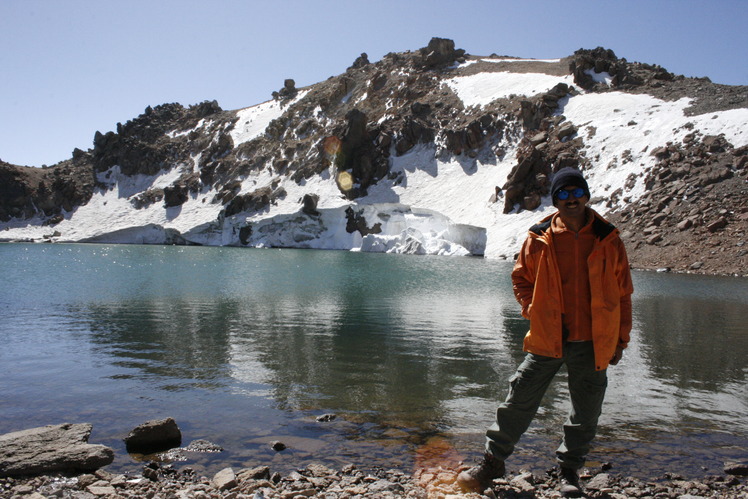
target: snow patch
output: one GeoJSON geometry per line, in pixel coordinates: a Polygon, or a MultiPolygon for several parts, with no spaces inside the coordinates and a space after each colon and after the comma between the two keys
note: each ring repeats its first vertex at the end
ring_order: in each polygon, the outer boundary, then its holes
{"type": "Polygon", "coordinates": [[[536,73],[491,72],[493,73],[478,73],[474,75],[458,77],[444,81],[444,84],[454,91],[466,107],[479,106],[484,106],[500,98],[507,98],[513,95],[530,97],[548,91],[559,83],[565,83],[573,86],[573,76],[569,75],[562,77],[536,73]]]}
{"type": "Polygon", "coordinates": [[[591,69],[589,69],[584,72],[591,77],[594,82],[599,83],[604,83],[610,87],[612,83],[612,79],[611,75],[607,72],[602,72],[598,73],[591,69]]]}
{"type": "Polygon", "coordinates": [[[241,144],[252,140],[262,135],[272,121],[282,116],[285,111],[288,107],[302,99],[308,93],[308,89],[298,92],[295,98],[289,101],[271,100],[258,105],[239,110],[237,113],[238,119],[235,126],[230,133],[234,146],[235,147],[241,144]]]}

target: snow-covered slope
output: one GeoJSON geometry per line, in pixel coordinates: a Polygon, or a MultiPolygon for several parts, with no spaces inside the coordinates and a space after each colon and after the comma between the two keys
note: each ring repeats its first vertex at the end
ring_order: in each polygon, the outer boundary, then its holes
{"type": "MultiPolygon", "coordinates": [[[[272,169],[273,163],[241,173],[237,195],[268,188],[282,193],[261,209],[225,215],[224,205],[215,201],[217,187],[205,185],[182,204],[165,208],[160,202],[134,210],[131,197],[149,189],[166,188],[185,175],[198,170],[199,154],[193,156],[193,164],[177,164],[154,175],[124,175],[117,165],[97,174],[100,185],[88,203],[64,214],[64,219],[53,227],[41,225],[42,219],[0,221],[2,240],[89,241],[123,243],[184,243],[262,247],[296,247],[454,255],[478,254],[491,258],[511,258],[518,250],[529,226],[554,210],[547,195],[538,208],[528,211],[517,208],[506,214],[502,197],[490,202],[495,186],[502,186],[515,167],[521,135],[504,133],[491,151],[501,148],[502,154],[494,154],[485,147],[469,155],[445,153],[441,134],[431,143],[420,143],[403,154],[392,153],[388,159],[389,174],[368,187],[365,196],[351,199],[341,193],[335,161],[318,174],[300,180],[272,169]],[[302,211],[303,196],[316,196],[316,210],[302,211]],[[366,231],[350,230],[359,217],[365,221],[366,231]]],[[[642,179],[658,161],[651,151],[670,142],[681,142],[686,134],[722,135],[736,148],[748,145],[748,109],[744,108],[689,116],[685,112],[692,102],[687,98],[667,101],[645,94],[619,91],[587,92],[579,88],[559,101],[556,114],[573,124],[584,145],[580,152],[588,161],[585,170],[598,211],[617,210],[645,195],[646,187],[642,179]],[[618,197],[611,207],[610,194],[619,189],[626,192],[625,201],[618,197]]],[[[534,98],[560,84],[574,86],[573,76],[535,72],[492,71],[461,74],[441,80],[442,89],[454,92],[464,107],[474,113],[491,108],[502,99],[534,98]]],[[[230,133],[234,149],[266,135],[269,126],[283,120],[295,104],[304,104],[309,90],[302,90],[290,101],[273,100],[235,112],[237,121],[230,133]]],[[[373,98],[361,91],[341,97],[365,107],[373,98]]],[[[331,118],[318,107],[306,117],[322,123],[331,118]]],[[[610,74],[589,73],[596,82],[610,82],[610,74]]],[[[508,68],[513,60],[484,58],[480,61],[501,63],[508,68]]],[[[452,69],[467,68],[477,63],[471,59],[452,69]]],[[[311,146],[305,155],[320,154],[311,146]]]]}

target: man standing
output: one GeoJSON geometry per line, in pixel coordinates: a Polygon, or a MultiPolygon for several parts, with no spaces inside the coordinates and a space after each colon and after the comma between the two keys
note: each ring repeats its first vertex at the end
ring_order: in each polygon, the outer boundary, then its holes
{"type": "Polygon", "coordinates": [[[505,402],[498,407],[495,422],[486,432],[486,452],[482,463],[458,474],[458,483],[466,490],[482,491],[505,472],[504,463],[531,422],[550,383],[564,363],[568,372],[568,385],[572,408],[564,427],[564,438],[556,453],[560,471],[562,495],[570,497],[581,495],[577,470],[582,467],[595,434],[607,384],[606,370],[609,364],[617,365],[628,343],[631,326],[631,296],[633,289],[626,252],[617,229],[586,205],[590,198],[588,184],[579,170],[567,167],[560,170],[554,176],[551,187],[553,203],[558,211],[531,228],[512,272],[514,294],[522,308],[522,316],[530,320],[530,329],[524,339],[523,349],[528,353],[510,382],[510,388],[505,402]]]}

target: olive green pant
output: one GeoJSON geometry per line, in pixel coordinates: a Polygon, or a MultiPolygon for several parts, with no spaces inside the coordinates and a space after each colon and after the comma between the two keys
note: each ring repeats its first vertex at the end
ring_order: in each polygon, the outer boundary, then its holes
{"type": "Polygon", "coordinates": [[[568,342],[564,345],[562,358],[552,358],[528,353],[510,381],[510,388],[506,401],[499,406],[496,413],[496,421],[486,432],[486,451],[499,459],[506,460],[513,451],[515,446],[534,418],[545,392],[562,365],[566,364],[568,375],[568,385],[572,408],[564,427],[564,438],[556,453],[559,466],[578,470],[584,465],[585,459],[595,435],[607,385],[606,370],[596,371],[592,341],[582,342],[568,342]]]}

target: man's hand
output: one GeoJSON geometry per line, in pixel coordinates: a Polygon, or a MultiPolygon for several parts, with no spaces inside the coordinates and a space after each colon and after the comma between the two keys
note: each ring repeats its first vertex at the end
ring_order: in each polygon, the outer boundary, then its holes
{"type": "Polygon", "coordinates": [[[621,359],[623,354],[623,347],[619,345],[618,345],[615,352],[614,356],[611,358],[610,363],[612,365],[617,365],[621,359]]]}

